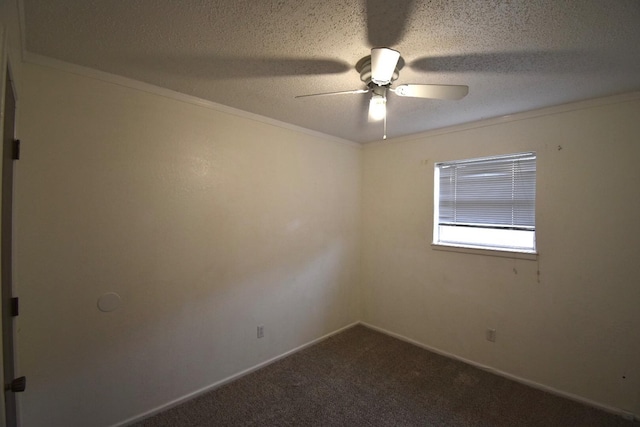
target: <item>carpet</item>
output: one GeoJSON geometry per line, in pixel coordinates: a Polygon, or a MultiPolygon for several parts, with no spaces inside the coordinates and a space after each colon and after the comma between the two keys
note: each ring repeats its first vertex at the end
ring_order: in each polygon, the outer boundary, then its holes
{"type": "Polygon", "coordinates": [[[434,353],[362,326],[358,325],[205,394],[135,424],[136,427],[274,426],[485,426],[595,427],[601,426],[640,427],[640,422],[628,420],[613,414],[538,390],[434,353]]]}

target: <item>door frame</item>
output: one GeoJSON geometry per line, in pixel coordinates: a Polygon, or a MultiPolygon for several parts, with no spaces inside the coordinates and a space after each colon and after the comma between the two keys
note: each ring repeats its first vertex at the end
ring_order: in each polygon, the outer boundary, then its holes
{"type": "Polygon", "coordinates": [[[2,226],[0,230],[0,236],[2,243],[0,250],[1,259],[0,266],[1,284],[1,308],[3,337],[2,342],[2,381],[4,396],[0,399],[2,406],[1,421],[0,425],[8,427],[18,426],[18,412],[15,392],[6,389],[6,385],[12,382],[15,377],[15,327],[14,314],[11,309],[11,300],[14,294],[13,289],[12,267],[13,259],[12,237],[13,231],[13,179],[14,175],[13,164],[13,143],[15,136],[17,105],[17,95],[9,58],[3,54],[6,47],[6,37],[3,37],[3,44],[0,48],[1,59],[0,84],[0,111],[2,112],[0,125],[3,141],[2,147],[3,159],[1,170],[2,176],[2,185],[0,192],[2,219],[2,226]],[[10,185],[9,192],[5,191],[5,185],[10,185]],[[5,137],[5,132],[10,132],[10,135],[6,135],[7,141],[5,137]],[[10,171],[6,171],[8,164],[10,171]],[[10,221],[5,225],[3,221],[10,221]],[[5,203],[9,204],[5,208],[5,203]],[[10,176],[5,175],[9,172],[10,176]]]}

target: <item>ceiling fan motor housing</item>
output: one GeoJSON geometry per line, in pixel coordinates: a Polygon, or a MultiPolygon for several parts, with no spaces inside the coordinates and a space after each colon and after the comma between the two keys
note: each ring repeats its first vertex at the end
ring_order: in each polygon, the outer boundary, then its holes
{"type": "MultiPolygon", "coordinates": [[[[360,78],[367,86],[371,88],[381,86],[372,80],[372,75],[371,56],[369,55],[358,62],[356,66],[356,70],[360,73],[360,78]]],[[[397,66],[395,67],[391,80],[388,84],[382,86],[387,86],[388,86],[399,77],[399,70],[397,66]]]]}

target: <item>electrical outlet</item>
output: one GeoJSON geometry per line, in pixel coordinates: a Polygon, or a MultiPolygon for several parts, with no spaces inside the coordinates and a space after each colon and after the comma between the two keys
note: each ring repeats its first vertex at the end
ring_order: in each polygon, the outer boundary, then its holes
{"type": "Polygon", "coordinates": [[[257,328],[257,338],[263,338],[264,336],[264,326],[262,325],[258,325],[257,328]]]}
{"type": "Polygon", "coordinates": [[[487,328],[486,333],[486,339],[491,342],[495,342],[496,340],[496,330],[491,328],[487,328]]]}

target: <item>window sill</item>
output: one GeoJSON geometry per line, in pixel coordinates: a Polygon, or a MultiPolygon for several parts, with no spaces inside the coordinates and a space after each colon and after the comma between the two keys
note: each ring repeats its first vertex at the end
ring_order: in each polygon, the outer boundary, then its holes
{"type": "Polygon", "coordinates": [[[434,250],[454,252],[471,254],[488,256],[501,257],[513,259],[531,260],[536,261],[538,258],[538,252],[531,252],[513,251],[471,247],[440,244],[432,243],[431,246],[434,250]]]}

